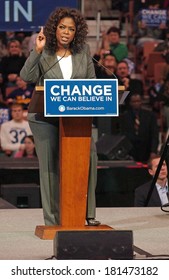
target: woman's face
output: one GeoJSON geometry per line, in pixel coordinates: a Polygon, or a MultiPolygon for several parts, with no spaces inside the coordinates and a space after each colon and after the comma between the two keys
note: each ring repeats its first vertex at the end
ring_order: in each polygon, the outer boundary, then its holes
{"type": "Polygon", "coordinates": [[[73,40],[75,35],[76,29],[75,23],[73,19],[68,17],[64,17],[66,18],[61,19],[57,27],[56,32],[56,37],[58,42],[58,46],[69,45],[73,40]]]}
{"type": "Polygon", "coordinates": [[[26,137],[24,141],[25,146],[25,150],[29,153],[29,152],[33,152],[35,147],[35,145],[29,137],[26,137]]]}

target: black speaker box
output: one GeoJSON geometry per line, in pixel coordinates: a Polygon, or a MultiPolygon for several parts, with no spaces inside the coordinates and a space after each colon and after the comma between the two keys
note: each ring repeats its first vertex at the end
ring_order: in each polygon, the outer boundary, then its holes
{"type": "Polygon", "coordinates": [[[124,160],[131,159],[131,157],[129,155],[129,151],[131,150],[132,146],[132,145],[125,135],[118,134],[112,135],[108,135],[104,134],[106,135],[101,136],[96,143],[96,145],[98,157],[101,160],[124,160]]]}
{"type": "Polygon", "coordinates": [[[3,199],[4,199],[18,208],[41,208],[41,207],[40,186],[36,184],[31,183],[29,184],[2,184],[1,187],[1,195],[3,199]]]}
{"type": "Polygon", "coordinates": [[[133,259],[133,236],[132,231],[116,231],[112,230],[108,231],[100,230],[92,231],[94,230],[87,230],[83,231],[58,231],[54,239],[54,256],[59,260],[67,260],[71,259],[75,260],[81,259],[96,260],[96,259],[100,260],[104,260],[113,259],[118,260],[133,259]]]}

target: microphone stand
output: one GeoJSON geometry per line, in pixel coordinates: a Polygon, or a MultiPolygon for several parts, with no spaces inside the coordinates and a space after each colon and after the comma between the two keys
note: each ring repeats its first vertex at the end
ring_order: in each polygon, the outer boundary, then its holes
{"type": "MultiPolygon", "coordinates": [[[[145,207],[147,207],[152,194],[154,188],[160,172],[163,162],[166,158],[168,149],[169,141],[169,136],[168,136],[162,152],[162,153],[158,166],[152,181],[149,192],[148,193],[147,198],[145,202],[145,207]]],[[[167,167],[168,169],[168,166],[167,167]]]]}

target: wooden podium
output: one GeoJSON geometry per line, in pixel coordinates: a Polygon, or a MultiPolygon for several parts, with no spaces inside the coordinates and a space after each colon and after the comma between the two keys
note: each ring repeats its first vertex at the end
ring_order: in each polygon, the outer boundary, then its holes
{"type": "MultiPolygon", "coordinates": [[[[92,117],[61,117],[60,120],[60,213],[60,217],[61,225],[57,226],[57,225],[52,226],[38,225],[35,230],[35,235],[42,239],[54,239],[56,232],[60,231],[77,230],[113,230],[113,228],[106,225],[95,226],[91,226],[85,225],[86,213],[87,200],[88,176],[89,171],[90,149],[91,138],[92,124],[92,117]]],[[[37,87],[36,91],[43,93],[43,87],[37,87]]]]}

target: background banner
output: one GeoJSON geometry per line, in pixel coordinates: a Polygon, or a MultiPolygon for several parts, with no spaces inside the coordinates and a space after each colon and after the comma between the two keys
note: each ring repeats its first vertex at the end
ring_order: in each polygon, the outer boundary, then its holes
{"type": "Polygon", "coordinates": [[[167,10],[165,9],[143,9],[141,13],[142,18],[142,22],[143,22],[148,26],[150,26],[155,27],[160,25],[161,24],[166,24],[167,18],[167,10]]]}
{"type": "Polygon", "coordinates": [[[0,20],[0,31],[5,31],[9,30],[16,31],[35,31],[39,30],[39,27],[44,25],[48,17],[53,10],[58,7],[62,7],[65,6],[75,8],[79,8],[79,1],[77,0],[52,0],[48,1],[30,0],[0,0],[0,9],[1,13],[0,20]]]}

